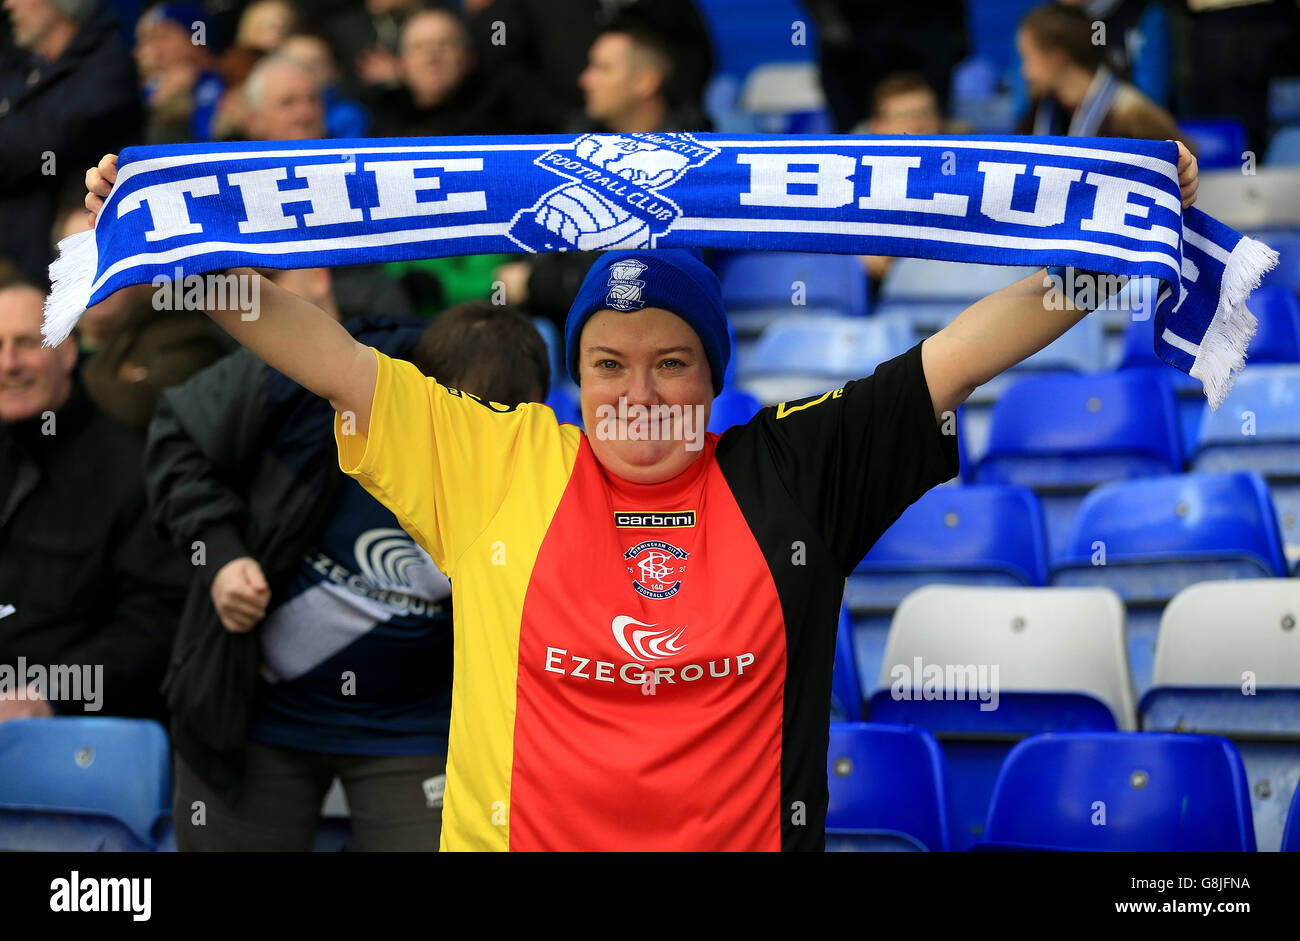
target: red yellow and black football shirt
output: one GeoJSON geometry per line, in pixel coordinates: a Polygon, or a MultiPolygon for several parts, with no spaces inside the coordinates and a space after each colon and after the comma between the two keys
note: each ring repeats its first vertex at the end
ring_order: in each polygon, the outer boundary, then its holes
{"type": "Polygon", "coordinates": [[[941,434],[932,409],[918,344],[865,378],[819,396],[764,409],[749,423],[706,438],[701,456],[678,477],[657,485],[634,485],[605,473],[578,427],[559,424],[546,405],[499,406],[464,395],[377,351],[378,374],[368,435],[350,434],[335,416],[340,466],[384,504],[452,580],[454,605],[454,679],[441,849],[454,850],[823,850],[829,703],[838,614],[846,576],[885,529],[926,490],[958,473],[955,436],[941,434]]]}

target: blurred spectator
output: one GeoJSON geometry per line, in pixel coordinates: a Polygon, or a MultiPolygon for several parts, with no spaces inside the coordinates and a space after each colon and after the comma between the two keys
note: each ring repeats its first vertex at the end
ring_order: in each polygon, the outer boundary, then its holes
{"type": "Polygon", "coordinates": [[[314,75],[320,88],[325,115],[326,136],[334,138],[358,138],[366,136],[369,125],[369,116],[359,104],[343,97],[339,87],[339,73],[330,40],[323,32],[300,29],[287,37],[278,50],[279,54],[298,62],[308,68],[314,75]]]}
{"type": "Polygon", "coordinates": [[[513,102],[512,109],[529,133],[554,133],[574,124],[583,111],[583,98],[577,79],[587,65],[589,48],[598,36],[601,0],[567,0],[565,17],[554,15],[554,0],[494,0],[470,16],[475,48],[488,78],[502,88],[513,102]]]}
{"type": "Polygon", "coordinates": [[[205,142],[211,140],[216,109],[225,88],[214,53],[215,34],[203,11],[194,5],[182,3],[161,3],[147,11],[137,23],[135,57],[140,74],[146,111],[145,142],[151,144],[186,142],[205,142]]]}
{"type": "Polygon", "coordinates": [[[1248,148],[1261,156],[1267,147],[1269,132],[1269,84],[1275,77],[1300,75],[1300,58],[1296,51],[1300,43],[1300,5],[1293,0],[1187,0],[1190,21],[1186,43],[1187,64],[1185,85],[1176,101],[1179,114],[1190,117],[1238,119],[1246,128],[1248,148]]]}
{"type": "MultiPolygon", "coordinates": [[[[87,310],[77,324],[80,350],[92,353],[82,364],[81,375],[89,396],[99,409],[123,424],[141,430],[147,427],[161,389],[182,383],[194,373],[237,348],[229,336],[200,312],[171,309],[172,297],[169,285],[160,291],[150,283],[126,286],[87,310]]],[[[54,235],[56,241],[88,228],[89,218],[83,205],[71,205],[61,208],[54,235]]]]}
{"type": "Polygon", "coordinates": [[[1131,85],[1117,78],[1106,63],[1106,48],[1092,43],[1092,24],[1082,10],[1060,3],[1049,3],[1033,8],[1021,21],[1016,37],[1024,77],[1033,102],[1019,127],[1019,132],[1040,135],[1095,136],[1164,140],[1181,140],[1191,148],[1190,142],[1182,136],[1172,116],[1131,85]]]}
{"type": "Polygon", "coordinates": [[[294,5],[286,0],[256,0],[244,9],[239,21],[234,44],[240,48],[249,49],[262,54],[269,54],[276,51],[297,25],[297,15],[294,5]]]}
{"type": "Polygon", "coordinates": [[[93,165],[103,154],[140,141],[141,110],[134,64],[121,42],[115,16],[95,0],[4,0],[16,49],[6,52],[0,65],[0,256],[14,259],[28,279],[41,286],[48,283],[47,267],[51,259],[48,236],[62,191],[79,196],[85,167],[93,165]]]}
{"type": "MultiPolygon", "coordinates": [[[[329,403],[296,386],[242,350],[168,393],[150,430],[148,484],[154,516],[181,547],[199,540],[209,547],[207,565],[191,589],[168,685],[174,716],[176,837],[181,850],[310,850],[324,797],[336,776],[344,786],[359,850],[436,850],[450,709],[452,614],[449,582],[386,509],[340,471],[328,431],[335,417],[329,403]],[[190,826],[192,801],[208,805],[205,826],[190,826]],[[351,673],[355,686],[339,681],[351,673]]],[[[483,303],[449,310],[427,327],[420,321],[366,318],[347,325],[358,340],[414,362],[425,374],[488,399],[513,404],[543,398],[549,381],[546,347],[532,324],[516,311],[483,303]]]]}
{"type": "MultiPolygon", "coordinates": [[[[690,43],[674,42],[661,33],[643,25],[649,18],[632,16],[617,19],[598,34],[589,53],[589,64],[578,80],[586,101],[586,130],[624,133],[708,130],[710,125],[703,113],[694,79],[684,79],[680,67],[690,43]]],[[[494,276],[503,283],[507,302],[526,305],[531,313],[551,319],[561,331],[570,303],[597,253],[572,252],[541,254],[502,265],[494,276]]]]}
{"type": "MultiPolygon", "coordinates": [[[[852,130],[853,134],[888,135],[936,135],[946,132],[935,91],[919,72],[899,72],[886,77],[873,89],[869,118],[852,130]]],[[[893,260],[890,256],[870,255],[859,255],[874,290],[876,290],[893,260]]]]}
{"type": "Polygon", "coordinates": [[[623,133],[656,131],[707,130],[709,126],[698,95],[690,83],[679,80],[680,51],[661,33],[643,26],[621,21],[602,31],[589,49],[588,65],[578,79],[584,96],[586,117],[600,130],[623,133]]]}
{"type": "Polygon", "coordinates": [[[935,91],[919,72],[901,72],[887,76],[872,91],[869,117],[851,131],[855,134],[888,135],[912,134],[917,135],[935,135],[944,133],[944,123],[935,91]]]}
{"type": "Polygon", "coordinates": [[[477,69],[468,30],[458,15],[445,9],[420,11],[407,19],[402,29],[400,44],[401,82],[393,87],[374,87],[367,96],[374,119],[374,136],[447,136],[506,133],[512,130],[505,97],[488,89],[477,69]]]}
{"type": "Polygon", "coordinates": [[[1109,65],[1117,77],[1130,82],[1151,100],[1163,107],[1167,105],[1172,77],[1172,37],[1169,16],[1159,0],[1061,0],[1067,4],[1080,8],[1094,24],[1105,24],[1104,47],[1109,65]]]}
{"type": "Polygon", "coordinates": [[[259,0],[246,7],[240,14],[233,40],[220,59],[220,72],[230,92],[222,101],[218,121],[223,133],[229,133],[229,128],[239,126],[242,121],[242,98],[236,91],[242,87],[258,62],[274,52],[296,26],[297,15],[293,5],[281,0],[259,0]]]}
{"type": "Polygon", "coordinates": [[[713,70],[713,53],[709,32],[693,0],[565,0],[565,16],[556,16],[554,0],[482,0],[465,6],[466,15],[470,16],[474,42],[488,80],[500,86],[513,104],[511,109],[523,130],[533,133],[554,133],[580,124],[585,102],[578,83],[579,75],[587,68],[591,47],[601,32],[617,24],[626,29],[639,28],[662,35],[673,50],[669,57],[677,65],[668,95],[671,100],[700,101],[713,70]]]}
{"type": "Polygon", "coordinates": [[[952,68],[966,56],[968,47],[965,0],[911,0],[901,3],[890,0],[803,0],[803,5],[816,24],[819,44],[818,54],[822,85],[837,130],[844,133],[864,119],[870,90],[891,73],[904,70],[920,72],[935,91],[941,111],[947,111],[952,68]]]}
{"type": "Polygon", "coordinates": [[[331,29],[345,73],[345,87],[350,83],[356,83],[349,91],[358,91],[369,86],[392,86],[401,82],[401,66],[398,54],[401,31],[407,19],[426,5],[422,0],[365,0],[364,4],[352,3],[347,11],[332,18],[331,29]]]}
{"type": "Polygon", "coordinates": [[[325,136],[323,104],[315,75],[311,69],[296,60],[274,53],[258,62],[241,88],[242,113],[223,112],[222,119],[238,122],[227,129],[227,134],[236,138],[265,141],[320,139],[325,136]]]}
{"type": "Polygon", "coordinates": [[[16,669],[20,656],[30,665],[85,667],[102,670],[102,679],[87,702],[0,700],[0,718],[57,713],[82,714],[85,704],[97,715],[164,718],[159,688],[191,569],[186,558],[158,540],[147,518],[142,481],[142,441],[139,435],[96,410],[74,371],[78,351],[72,339],[52,349],[42,346],[43,292],[25,281],[0,282],[0,559],[0,599],[8,611],[0,621],[0,663],[16,669]]]}

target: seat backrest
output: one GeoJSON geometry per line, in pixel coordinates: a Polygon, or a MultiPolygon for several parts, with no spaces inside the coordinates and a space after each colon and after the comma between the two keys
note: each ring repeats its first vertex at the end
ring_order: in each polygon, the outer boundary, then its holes
{"type": "Polygon", "coordinates": [[[1290,125],[1281,128],[1273,135],[1264,159],[1264,164],[1270,166],[1300,166],[1300,125],[1290,125]]]}
{"type": "Polygon", "coordinates": [[[1248,676],[1260,687],[1300,687],[1300,580],[1287,578],[1203,582],[1183,590],[1170,601],[1162,615],[1155,656],[1153,680],[1156,686],[1207,686],[1240,688],[1248,676]]]}
{"type": "MultiPolygon", "coordinates": [[[[1300,445],[1300,364],[1255,364],[1238,376],[1228,400],[1217,411],[1205,410],[1200,425],[1195,460],[1198,466],[1208,460],[1212,466],[1214,458],[1206,454],[1207,449],[1248,448],[1277,444],[1300,445]]],[[[1300,467],[1296,467],[1291,476],[1300,476],[1300,467]]]]}
{"type": "Polygon", "coordinates": [[[1020,742],[1008,755],[994,788],[985,837],[987,843],[1018,847],[1082,851],[1094,850],[1168,852],[1189,851],[1254,852],[1256,847],[1246,775],[1240,756],[1228,740],[1215,736],[1160,733],[1084,732],[1037,735],[1020,742]]]}
{"type": "Polygon", "coordinates": [[[1242,153],[1246,148],[1246,131],[1240,121],[1230,118],[1210,119],[1181,119],[1179,125],[1184,134],[1196,144],[1198,165],[1210,169],[1240,166],[1242,153]]]}
{"type": "Polygon", "coordinates": [[[969,690],[982,678],[998,691],[1079,693],[1091,696],[1111,709],[1118,729],[1136,728],[1134,691],[1129,673],[1124,634],[1124,611],[1118,595],[1104,588],[1075,589],[966,587],[935,585],[919,589],[903,599],[892,620],[877,687],[921,688],[935,667],[944,675],[947,688],[950,675],[969,690]]]}
{"type": "Polygon", "coordinates": [[[731,312],[760,308],[789,308],[793,314],[809,308],[832,311],[845,316],[863,316],[868,310],[867,275],[857,256],[814,253],[768,252],[740,252],[728,260],[722,272],[721,285],[725,306],[731,312]]]}
{"type": "Polygon", "coordinates": [[[863,699],[854,646],[852,621],[847,607],[842,606],[838,625],[832,681],[832,711],[839,714],[847,721],[859,721],[863,720],[862,707],[863,699]]]}
{"type": "Polygon", "coordinates": [[[70,718],[60,717],[0,723],[0,806],[107,815],[122,822],[140,841],[151,845],[151,832],[159,816],[169,810],[171,803],[168,740],[163,727],[154,721],[112,718],[70,718]]]}
{"type": "Polygon", "coordinates": [[[892,317],[874,317],[868,318],[809,316],[774,322],[764,330],[745,367],[745,376],[791,373],[825,377],[835,382],[868,376],[883,362],[906,351],[914,344],[910,329],[903,319],[892,317]]]}
{"type": "Polygon", "coordinates": [[[1104,484],[1091,491],[1080,504],[1066,554],[1052,575],[1065,568],[1097,568],[1098,544],[1104,551],[1104,566],[1185,561],[1245,560],[1258,567],[1262,573],[1282,577],[1287,570],[1277,519],[1266,481],[1256,473],[1241,471],[1230,473],[1196,473],[1163,475],[1104,484]]]}
{"type": "Polygon", "coordinates": [[[1123,370],[1118,372],[1081,375],[1061,373],[1022,377],[1008,386],[994,406],[989,425],[987,446],[974,471],[976,479],[991,483],[1015,483],[1036,488],[1071,486],[1087,488],[1112,479],[1181,471],[1182,449],[1176,404],[1171,387],[1146,370],[1123,370]]]}
{"type": "Polygon", "coordinates": [[[1033,273],[1034,268],[991,265],[905,257],[893,259],[881,285],[880,300],[929,302],[942,301],[960,301],[971,302],[1003,288],[1033,273]]]}
{"type": "Polygon", "coordinates": [[[1006,572],[1025,585],[1045,585],[1047,560],[1042,510],[1037,497],[1027,488],[1004,485],[973,485],[931,489],[901,514],[899,519],[882,535],[856,569],[855,574],[902,573],[921,569],[1006,572]]]}
{"type": "Polygon", "coordinates": [[[1281,848],[1281,852],[1300,852],[1300,786],[1297,786],[1293,797],[1284,832],[1281,848]]]}
{"type": "Polygon", "coordinates": [[[735,425],[745,424],[755,416],[762,407],[762,403],[749,393],[740,388],[725,388],[713,401],[709,417],[708,430],[718,434],[735,425]]]}
{"type": "Polygon", "coordinates": [[[1230,169],[1200,171],[1196,207],[1224,224],[1261,240],[1275,249],[1281,249],[1271,236],[1261,236],[1264,230],[1292,227],[1300,216],[1300,167],[1258,167],[1254,175],[1243,174],[1240,166],[1230,169]]]}
{"type": "Polygon", "coordinates": [[[1091,316],[1084,318],[1051,343],[1031,355],[1014,367],[1018,371],[1032,371],[1041,372],[1063,370],[1071,370],[1081,372],[1093,372],[1103,369],[1104,327],[1100,318],[1091,316]]]}
{"type": "Polygon", "coordinates": [[[947,851],[950,847],[946,775],[942,753],[935,739],[926,731],[912,727],[858,722],[831,723],[827,761],[829,800],[826,822],[827,830],[900,833],[916,839],[931,851],[947,851]]]}
{"type": "Polygon", "coordinates": [[[1266,273],[1261,281],[1261,287],[1279,286],[1294,292],[1300,291],[1300,234],[1294,231],[1259,233],[1254,236],[1278,252],[1279,257],[1277,266],[1266,273]]]}

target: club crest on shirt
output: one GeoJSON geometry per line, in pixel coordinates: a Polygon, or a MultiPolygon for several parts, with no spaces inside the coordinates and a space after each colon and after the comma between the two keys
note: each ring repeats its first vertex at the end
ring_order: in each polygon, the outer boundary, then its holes
{"type": "Polygon", "coordinates": [[[628,571],[633,577],[633,589],[645,597],[660,600],[671,597],[680,591],[689,553],[664,541],[650,540],[639,543],[627,550],[624,555],[628,571]]]}

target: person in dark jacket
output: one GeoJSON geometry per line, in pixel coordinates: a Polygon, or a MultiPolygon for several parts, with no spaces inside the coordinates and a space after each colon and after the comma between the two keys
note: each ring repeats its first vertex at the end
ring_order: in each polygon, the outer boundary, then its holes
{"type": "Polygon", "coordinates": [[[477,66],[468,28],[456,13],[445,8],[419,11],[407,19],[402,29],[399,52],[401,81],[390,86],[370,86],[365,100],[374,118],[373,135],[379,137],[420,136],[457,136],[508,133],[516,129],[503,88],[487,82],[477,66]]]}
{"type": "MultiPolygon", "coordinates": [[[[450,584],[388,511],[340,471],[330,441],[332,407],[241,350],[164,394],[149,432],[147,482],[153,516],[179,546],[202,545],[207,557],[187,602],[165,689],[174,715],[175,825],[180,850],[310,850],[324,797],[336,777],[342,782],[361,850],[435,850],[439,840],[451,679],[450,584]],[[202,820],[192,816],[196,800],[206,807],[202,820]]],[[[510,404],[543,398],[550,379],[544,342],[527,318],[507,308],[477,302],[450,309],[434,320],[385,317],[357,318],[345,324],[353,336],[468,392],[510,404]]]]}
{"type": "Polygon", "coordinates": [[[0,682],[0,718],[57,714],[130,716],[166,720],[159,690],[186,586],[193,575],[186,556],[161,542],[148,522],[141,476],[142,442],[141,436],[96,410],[74,371],[77,349],[71,338],[52,350],[41,346],[43,292],[23,281],[0,286],[0,674],[12,671],[18,685],[0,682]],[[53,686],[56,670],[77,675],[81,688],[74,697],[53,686]],[[47,670],[47,686],[38,698],[26,693],[33,666],[47,670]]]}
{"type": "Polygon", "coordinates": [[[55,209],[64,190],[80,194],[85,166],[104,153],[140,141],[141,113],[134,63],[121,43],[115,16],[97,0],[6,0],[16,49],[0,63],[0,221],[0,256],[14,259],[28,279],[40,286],[47,284],[47,266],[53,257],[45,238],[53,223],[55,209]]]}

